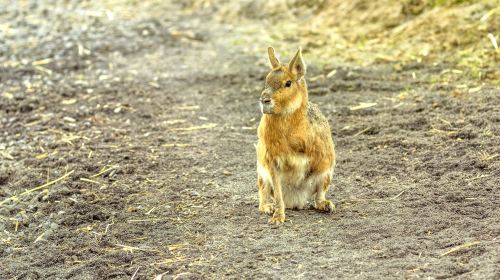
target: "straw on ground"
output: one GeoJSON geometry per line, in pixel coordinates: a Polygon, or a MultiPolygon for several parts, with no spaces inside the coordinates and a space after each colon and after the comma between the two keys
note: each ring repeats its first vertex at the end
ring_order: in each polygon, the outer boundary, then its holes
{"type": "Polygon", "coordinates": [[[73,171],[68,172],[62,176],[56,179],[39,186],[25,191],[17,195],[12,196],[0,202],[0,206],[12,200],[14,200],[21,196],[23,196],[30,193],[35,191],[41,189],[48,187],[52,185],[69,177],[75,170],[71,170],[73,171]]]}

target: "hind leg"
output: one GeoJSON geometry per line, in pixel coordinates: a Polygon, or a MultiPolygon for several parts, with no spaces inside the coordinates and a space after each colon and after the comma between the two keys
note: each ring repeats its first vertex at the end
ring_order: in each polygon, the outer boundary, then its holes
{"type": "Polygon", "coordinates": [[[326,199],[325,196],[330,187],[331,179],[332,176],[329,174],[325,176],[324,177],[324,178],[318,182],[316,187],[315,208],[318,210],[326,212],[333,212],[335,208],[335,206],[331,201],[326,199]]]}
{"type": "Polygon", "coordinates": [[[265,183],[259,175],[258,178],[258,182],[257,180],[259,195],[259,211],[260,213],[271,214],[273,213],[273,204],[269,202],[269,198],[271,189],[268,183],[265,183]]]}

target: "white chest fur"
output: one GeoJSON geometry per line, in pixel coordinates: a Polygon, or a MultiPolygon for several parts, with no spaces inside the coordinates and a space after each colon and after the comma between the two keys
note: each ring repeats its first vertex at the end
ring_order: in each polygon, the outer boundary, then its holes
{"type": "Polygon", "coordinates": [[[281,179],[282,185],[289,185],[295,187],[300,187],[301,182],[302,183],[309,172],[310,168],[309,159],[305,155],[299,154],[291,154],[284,156],[278,157],[275,159],[275,163],[278,175],[281,179]]]}

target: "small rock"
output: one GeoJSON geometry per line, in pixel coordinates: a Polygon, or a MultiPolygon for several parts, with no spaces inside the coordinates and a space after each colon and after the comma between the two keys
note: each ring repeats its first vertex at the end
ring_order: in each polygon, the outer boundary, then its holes
{"type": "Polygon", "coordinates": [[[192,196],[198,197],[201,195],[196,191],[191,191],[190,194],[192,196]]]}

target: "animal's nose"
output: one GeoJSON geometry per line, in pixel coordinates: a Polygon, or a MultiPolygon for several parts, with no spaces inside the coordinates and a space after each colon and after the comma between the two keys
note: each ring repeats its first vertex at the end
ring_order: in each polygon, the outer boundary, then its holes
{"type": "Polygon", "coordinates": [[[267,104],[271,103],[271,94],[269,90],[268,89],[264,89],[261,94],[260,101],[263,104],[267,104]]]}
{"type": "Polygon", "coordinates": [[[272,103],[271,102],[271,98],[269,97],[261,97],[260,99],[261,103],[266,104],[272,103]]]}

